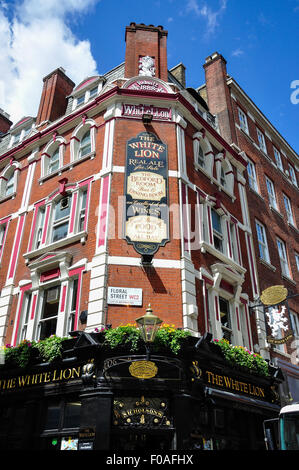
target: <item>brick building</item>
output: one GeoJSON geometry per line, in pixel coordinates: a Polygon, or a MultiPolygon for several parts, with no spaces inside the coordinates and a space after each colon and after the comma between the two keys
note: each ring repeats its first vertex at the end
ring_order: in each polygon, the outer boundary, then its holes
{"type": "Polygon", "coordinates": [[[199,88],[200,93],[206,98],[210,111],[218,117],[219,133],[248,161],[246,174],[247,182],[247,196],[249,212],[248,250],[253,253],[253,261],[250,267],[254,293],[252,305],[254,309],[259,333],[259,346],[267,356],[283,369],[289,385],[291,395],[296,402],[299,398],[298,363],[299,316],[298,290],[299,274],[299,211],[299,195],[298,176],[299,160],[297,154],[235,80],[227,74],[226,61],[220,54],[216,53],[207,58],[204,65],[206,76],[206,84],[199,88]],[[270,331],[259,301],[262,291],[275,285],[283,285],[288,294],[288,329],[278,331],[276,343],[267,342],[270,331]],[[285,341],[289,330],[292,335],[291,339],[285,341]]]}
{"type": "MultiPolygon", "coordinates": [[[[253,198],[261,198],[246,187],[248,157],[258,164],[263,157],[273,172],[277,171],[269,156],[261,157],[252,141],[247,139],[232,120],[238,100],[230,95],[221,55],[206,63],[207,85],[196,90],[185,86],[185,69],[182,63],[168,71],[167,64],[167,32],[163,28],[132,23],[126,29],[126,61],[104,75],[89,77],[76,86],[60,67],[45,78],[37,117],[25,117],[13,126],[5,112],[1,112],[0,171],[0,289],[0,335],[2,343],[16,346],[24,340],[39,341],[52,335],[65,336],[72,332],[72,354],[67,351],[59,367],[80,359],[80,366],[92,357],[96,366],[97,387],[85,378],[84,387],[74,369],[61,369],[59,377],[67,381],[68,389],[57,386],[58,371],[51,368],[43,381],[38,363],[28,379],[26,390],[17,388],[20,372],[16,371],[14,379],[6,369],[1,377],[2,420],[18,421],[17,410],[27,418],[31,431],[17,441],[14,428],[4,439],[4,423],[0,431],[4,442],[21,446],[33,435],[35,448],[46,448],[55,434],[63,442],[67,433],[75,440],[84,434],[83,429],[93,429],[94,448],[125,448],[125,443],[170,449],[203,446],[217,448],[260,448],[263,444],[262,419],[276,414],[279,408],[272,390],[280,384],[279,369],[270,365],[271,375],[263,378],[229,368],[210,340],[226,338],[231,344],[259,352],[270,359],[269,347],[265,344],[265,323],[258,307],[251,312],[263,289],[277,282],[277,257],[262,263],[253,255],[259,251],[254,231],[253,198]],[[132,323],[144,313],[148,303],[163,321],[190,332],[192,344],[182,359],[155,357],[159,370],[156,381],[132,380],[119,358],[99,351],[99,338],[95,332],[109,325],[132,323]],[[156,424],[137,410],[138,423],[120,413],[119,405],[129,408],[133,402],[144,403],[146,393],[151,411],[148,415],[156,414],[156,424]],[[45,413],[55,409],[62,417],[55,428],[45,428],[45,413]],[[78,419],[70,432],[62,425],[70,409],[78,419]],[[162,411],[157,411],[157,396],[168,412],[168,420],[159,422],[162,411]],[[116,384],[105,374],[114,366],[116,384]],[[80,405],[81,417],[73,411],[80,405]],[[216,78],[223,73],[222,83],[216,78]],[[39,419],[32,421],[33,412],[39,419]],[[246,430],[240,424],[246,420],[246,430]],[[232,430],[227,437],[227,425],[232,430]]],[[[297,234],[293,224],[286,226],[271,208],[266,214],[277,222],[277,235],[284,239],[286,231],[297,234]]],[[[278,147],[283,148],[295,173],[296,155],[280,137],[278,147]]],[[[295,290],[295,279],[284,274],[284,278],[295,290]]],[[[291,303],[293,317],[297,321],[295,304],[291,303]]],[[[284,189],[292,199],[291,185],[284,189]]],[[[125,364],[133,361],[129,352],[125,364]]]]}

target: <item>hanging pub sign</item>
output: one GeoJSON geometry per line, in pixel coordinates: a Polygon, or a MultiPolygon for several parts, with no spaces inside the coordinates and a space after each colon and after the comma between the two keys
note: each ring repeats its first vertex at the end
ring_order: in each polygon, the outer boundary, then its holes
{"type": "Polygon", "coordinates": [[[287,303],[288,295],[288,290],[283,286],[271,286],[262,292],[261,298],[264,308],[265,320],[271,332],[271,334],[267,336],[267,341],[271,344],[283,344],[293,338],[293,332],[291,326],[288,302],[287,303]]]}
{"type": "Polygon", "coordinates": [[[133,244],[135,249],[139,254],[152,256],[160,247],[165,245],[169,241],[168,202],[168,174],[167,145],[160,140],[155,134],[147,132],[142,132],[135,137],[127,141],[125,188],[125,237],[128,243],[133,244]]]}

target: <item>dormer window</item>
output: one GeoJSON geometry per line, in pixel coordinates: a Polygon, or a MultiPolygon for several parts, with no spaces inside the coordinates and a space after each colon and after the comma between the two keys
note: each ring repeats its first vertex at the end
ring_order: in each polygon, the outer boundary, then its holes
{"type": "Polygon", "coordinates": [[[73,110],[86,103],[91,99],[95,98],[99,92],[102,88],[103,84],[103,78],[99,76],[97,76],[86,79],[77,86],[73,93],[73,110]]]}
{"type": "Polygon", "coordinates": [[[30,117],[27,117],[18,122],[11,130],[11,139],[9,144],[9,148],[10,147],[17,145],[25,139],[30,132],[33,126],[34,122],[34,118],[30,117]]]}

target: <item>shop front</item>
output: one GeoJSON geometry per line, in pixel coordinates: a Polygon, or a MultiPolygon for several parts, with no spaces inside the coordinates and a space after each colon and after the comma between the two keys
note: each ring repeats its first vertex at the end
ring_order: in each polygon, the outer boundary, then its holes
{"type": "Polygon", "coordinates": [[[280,407],[277,389],[282,380],[280,370],[273,367],[269,376],[262,377],[229,366],[211,343],[203,341],[199,347],[196,343],[196,338],[191,338],[177,356],[164,353],[146,355],[142,350],[133,356],[125,351],[106,350],[100,342],[100,336],[81,333],[72,339],[59,360],[49,364],[34,364],[24,370],[2,367],[0,381],[0,450],[26,449],[39,450],[96,450],[125,452],[152,451],[166,452],[173,450],[253,450],[264,449],[263,420],[277,417],[280,407]]]}

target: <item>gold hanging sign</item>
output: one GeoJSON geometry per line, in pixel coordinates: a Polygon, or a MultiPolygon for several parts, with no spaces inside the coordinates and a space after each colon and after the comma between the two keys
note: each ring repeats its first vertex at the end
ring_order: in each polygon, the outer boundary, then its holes
{"type": "Polygon", "coordinates": [[[158,371],[158,369],[155,363],[151,361],[136,361],[131,363],[129,367],[129,371],[132,376],[141,379],[149,379],[155,377],[158,371]]]}
{"type": "Polygon", "coordinates": [[[268,288],[263,291],[260,298],[261,302],[265,305],[276,305],[284,301],[287,297],[288,292],[286,288],[285,287],[281,285],[276,285],[278,286],[272,286],[268,288]]]}

